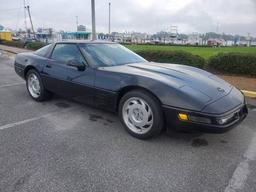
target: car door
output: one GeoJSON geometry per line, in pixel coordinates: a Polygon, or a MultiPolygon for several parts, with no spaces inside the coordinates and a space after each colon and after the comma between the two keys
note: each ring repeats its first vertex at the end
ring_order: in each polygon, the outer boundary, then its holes
{"type": "Polygon", "coordinates": [[[76,100],[89,104],[93,104],[94,86],[94,69],[89,66],[86,62],[77,45],[69,43],[59,43],[55,45],[55,46],[51,54],[51,56],[47,59],[46,64],[42,72],[43,76],[43,81],[47,89],[58,94],[69,97],[76,100]]]}

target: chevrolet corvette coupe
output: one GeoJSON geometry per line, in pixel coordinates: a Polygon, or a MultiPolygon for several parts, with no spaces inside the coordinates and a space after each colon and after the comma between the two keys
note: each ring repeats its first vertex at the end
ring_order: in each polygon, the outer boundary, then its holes
{"type": "Polygon", "coordinates": [[[223,80],[212,74],[200,69],[185,65],[157,63],[148,61],[119,44],[110,42],[94,41],[71,41],[69,42],[59,42],[48,45],[34,52],[28,53],[21,53],[17,55],[14,64],[16,73],[26,80],[26,85],[29,95],[36,101],[42,101],[48,99],[54,93],[100,108],[118,113],[122,123],[126,130],[133,136],[142,139],[147,139],[159,134],[163,128],[172,128],[180,130],[197,130],[205,132],[213,132],[217,133],[226,131],[240,123],[248,114],[244,96],[239,90],[223,80]]]}

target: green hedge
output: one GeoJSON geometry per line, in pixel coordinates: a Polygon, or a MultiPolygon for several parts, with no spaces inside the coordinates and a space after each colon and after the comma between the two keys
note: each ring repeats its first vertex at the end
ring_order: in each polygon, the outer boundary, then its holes
{"type": "Polygon", "coordinates": [[[239,53],[223,53],[212,57],[208,60],[208,68],[211,70],[217,71],[217,72],[233,74],[246,75],[256,76],[256,55],[239,53]]]}
{"type": "Polygon", "coordinates": [[[2,40],[0,43],[1,44],[9,46],[17,47],[21,48],[25,48],[33,50],[36,50],[46,45],[45,43],[41,42],[30,42],[26,43],[22,41],[8,41],[2,40]]]}
{"type": "Polygon", "coordinates": [[[158,62],[163,63],[172,63],[188,65],[200,68],[204,68],[206,62],[202,57],[195,55],[193,55],[187,52],[181,51],[152,51],[148,50],[150,51],[137,51],[136,53],[140,55],[146,59],[150,61],[158,62]]]}
{"type": "Polygon", "coordinates": [[[204,49],[204,47],[208,48],[206,47],[210,48],[214,46],[206,45],[200,45],[184,44],[180,44],[164,43],[136,43],[138,44],[134,43],[121,42],[120,44],[125,45],[123,46],[128,45],[138,45],[138,46],[142,45],[153,46],[151,47],[158,46],[167,46],[171,47],[169,46],[175,47],[175,46],[179,47],[179,46],[194,47],[203,47],[204,49]]]}
{"type": "Polygon", "coordinates": [[[24,42],[20,41],[11,41],[1,40],[1,42],[0,43],[4,45],[11,46],[15,47],[24,48],[24,42]]]}
{"type": "Polygon", "coordinates": [[[42,42],[29,42],[31,43],[27,43],[25,46],[27,49],[36,50],[43,47],[43,46],[48,45],[42,42]]]}

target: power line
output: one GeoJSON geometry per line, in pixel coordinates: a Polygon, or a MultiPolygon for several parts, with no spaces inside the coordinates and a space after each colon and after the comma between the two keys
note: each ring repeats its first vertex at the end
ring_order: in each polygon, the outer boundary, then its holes
{"type": "Polygon", "coordinates": [[[78,32],[78,16],[76,16],[76,26],[78,32]]]}
{"type": "Polygon", "coordinates": [[[1,12],[6,11],[13,11],[22,9],[24,7],[20,7],[18,8],[12,8],[4,9],[0,9],[1,12]]]}
{"type": "Polygon", "coordinates": [[[18,27],[20,23],[20,16],[22,9],[18,9],[20,10],[17,12],[17,19],[16,17],[17,21],[16,19],[16,25],[15,29],[18,30],[18,27]]]}

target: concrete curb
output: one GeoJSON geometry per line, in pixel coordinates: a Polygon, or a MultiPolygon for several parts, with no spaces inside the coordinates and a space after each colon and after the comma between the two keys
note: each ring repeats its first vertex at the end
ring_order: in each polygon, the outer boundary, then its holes
{"type": "Polygon", "coordinates": [[[13,51],[1,49],[0,47],[0,50],[2,50],[6,52],[8,52],[14,54],[18,54],[18,53],[13,51]]]}
{"type": "Polygon", "coordinates": [[[256,92],[252,91],[245,90],[241,90],[246,97],[255,98],[256,98],[256,92]]]}
{"type": "Polygon", "coordinates": [[[0,50],[1,50],[11,53],[16,54],[26,52],[30,52],[34,50],[30,50],[23,48],[14,47],[0,44],[0,50]]]}

